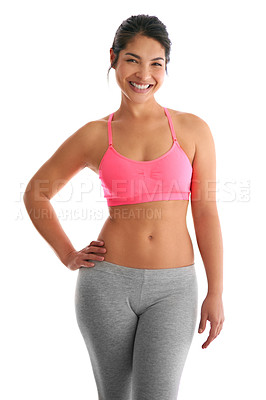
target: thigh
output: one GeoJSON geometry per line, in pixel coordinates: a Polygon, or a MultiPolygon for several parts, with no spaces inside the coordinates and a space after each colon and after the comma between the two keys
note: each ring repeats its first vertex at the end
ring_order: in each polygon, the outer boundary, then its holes
{"type": "Polygon", "coordinates": [[[75,305],[77,321],[82,335],[88,350],[100,400],[130,400],[131,390],[132,366],[132,361],[134,340],[138,317],[127,304],[123,277],[118,275],[108,273],[90,268],[81,268],[78,276],[75,295],[75,305]]]}
{"type": "MultiPolygon", "coordinates": [[[[136,333],[133,358],[133,373],[132,382],[133,396],[132,400],[176,400],[177,398],[180,381],[181,376],[189,350],[194,334],[197,316],[198,294],[196,276],[192,274],[188,280],[180,285],[178,280],[167,283],[165,282],[161,284],[160,295],[158,293],[158,286],[155,291],[156,295],[153,299],[150,293],[150,305],[147,301],[146,307],[140,316],[136,333]]],[[[145,293],[143,293],[143,299],[145,299],[145,293]]]]}

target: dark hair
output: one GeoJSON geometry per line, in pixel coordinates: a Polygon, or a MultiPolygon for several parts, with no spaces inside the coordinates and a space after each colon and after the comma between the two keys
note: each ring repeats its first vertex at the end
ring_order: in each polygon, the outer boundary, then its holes
{"type": "Polygon", "coordinates": [[[118,59],[120,51],[124,49],[131,40],[138,34],[152,38],[156,40],[165,48],[166,68],[166,75],[167,73],[167,64],[170,60],[170,52],[171,44],[166,27],[156,16],[151,16],[143,14],[132,16],[123,21],[116,31],[113,43],[112,48],[116,57],[112,64],[110,66],[107,73],[107,80],[109,77],[109,73],[112,67],[116,66],[118,59]]]}

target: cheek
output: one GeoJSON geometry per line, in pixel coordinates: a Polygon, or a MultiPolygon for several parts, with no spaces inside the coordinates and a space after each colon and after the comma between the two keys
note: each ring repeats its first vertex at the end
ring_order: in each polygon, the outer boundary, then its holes
{"type": "Polygon", "coordinates": [[[165,74],[165,70],[163,69],[155,68],[150,70],[150,74],[155,80],[159,82],[163,82],[164,80],[165,74]]]}
{"type": "Polygon", "coordinates": [[[121,78],[125,77],[130,74],[131,74],[133,69],[129,66],[125,64],[119,64],[121,65],[117,66],[116,70],[118,75],[122,77],[121,78]]]}
{"type": "Polygon", "coordinates": [[[160,78],[160,80],[163,80],[164,78],[166,73],[165,69],[161,68],[160,71],[157,72],[157,74],[160,78]]]}
{"type": "Polygon", "coordinates": [[[161,84],[164,82],[165,72],[159,71],[161,72],[156,72],[158,73],[154,74],[154,78],[161,84]]]}

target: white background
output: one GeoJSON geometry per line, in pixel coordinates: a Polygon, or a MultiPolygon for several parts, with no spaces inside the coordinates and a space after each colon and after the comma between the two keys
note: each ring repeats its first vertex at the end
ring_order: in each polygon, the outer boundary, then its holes
{"type": "MultiPolygon", "coordinates": [[[[206,294],[207,282],[203,263],[197,246],[190,206],[188,210],[187,225],[193,242],[199,287],[199,314],[195,335],[182,376],[178,399],[265,399],[265,288],[265,151],[265,59],[265,18],[262,1],[235,1],[191,0],[170,2],[156,1],[70,1],[48,0],[44,1],[1,1],[0,19],[1,49],[1,212],[1,323],[1,397],[6,400],[15,399],[40,400],[97,399],[97,392],[88,354],[76,322],[74,308],[74,295],[77,273],[67,269],[33,226],[22,201],[22,195],[30,178],[70,135],[89,121],[103,117],[116,110],[120,103],[120,92],[111,69],[109,87],[106,76],[109,65],[109,52],[116,30],[123,20],[132,15],[144,13],[157,16],[167,27],[172,44],[171,59],[164,85],[155,96],[160,105],[196,114],[207,122],[215,140],[217,163],[217,202],[224,243],[224,295],[225,324],[221,334],[204,350],[200,347],[209,334],[209,321],[203,335],[197,333],[201,305],[206,294]]],[[[63,227],[76,249],[81,249],[96,239],[109,211],[101,190],[98,176],[87,168],[75,176],[52,201],[63,227]]]]}

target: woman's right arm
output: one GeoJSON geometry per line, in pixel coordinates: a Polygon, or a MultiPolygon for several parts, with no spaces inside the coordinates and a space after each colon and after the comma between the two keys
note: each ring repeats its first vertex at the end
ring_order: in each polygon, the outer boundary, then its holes
{"type": "MultiPolygon", "coordinates": [[[[85,125],[67,139],[56,151],[40,168],[29,181],[23,197],[24,203],[30,218],[36,229],[52,248],[64,265],[68,266],[70,254],[78,253],[62,228],[54,209],[50,201],[66,184],[72,177],[89,164],[92,157],[97,124],[94,120],[85,125]]],[[[78,255],[78,262],[84,257],[84,253],[78,255]]],[[[85,261],[81,263],[85,266],[90,266],[92,264],[85,261]]],[[[87,254],[87,258],[100,259],[96,256],[90,258],[87,254]]],[[[90,242],[94,244],[97,242],[90,242]]]]}

